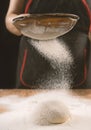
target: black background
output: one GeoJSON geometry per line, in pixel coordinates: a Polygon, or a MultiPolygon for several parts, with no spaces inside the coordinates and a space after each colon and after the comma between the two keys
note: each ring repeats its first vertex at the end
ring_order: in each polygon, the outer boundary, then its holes
{"type": "MultiPolygon", "coordinates": [[[[0,87],[1,89],[8,88],[8,89],[15,88],[16,71],[17,63],[18,56],[18,52],[20,37],[18,37],[12,34],[6,29],[5,24],[5,18],[8,8],[9,4],[9,0],[0,0],[0,87]]],[[[90,64],[88,76],[87,83],[89,88],[91,88],[91,61],[90,59],[90,64]]],[[[90,55],[91,57],[91,52],[90,55]]]]}
{"type": "Polygon", "coordinates": [[[8,9],[9,1],[10,0],[0,0],[1,1],[0,4],[0,17],[1,15],[0,22],[0,86],[1,90],[3,88],[14,88],[15,86],[16,68],[17,62],[18,52],[20,37],[15,36],[8,31],[5,26],[5,16],[8,9]]]}

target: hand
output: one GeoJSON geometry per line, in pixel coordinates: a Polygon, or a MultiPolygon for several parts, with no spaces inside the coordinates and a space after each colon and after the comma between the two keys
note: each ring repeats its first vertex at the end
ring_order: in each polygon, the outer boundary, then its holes
{"type": "Polygon", "coordinates": [[[12,22],[15,27],[20,30],[22,30],[20,29],[27,26],[27,23],[23,23],[23,22],[26,18],[30,17],[30,14],[22,14],[18,15],[12,19],[12,22]]]}
{"type": "MultiPolygon", "coordinates": [[[[31,14],[21,14],[19,15],[11,13],[11,14],[6,15],[6,19],[5,20],[7,29],[12,33],[15,35],[19,36],[23,35],[21,33],[21,29],[16,25],[18,24],[13,24],[14,21],[13,20],[19,17],[26,17],[27,15],[27,17],[31,14]]],[[[17,23],[17,22],[16,21],[16,23],[17,23]]]]}

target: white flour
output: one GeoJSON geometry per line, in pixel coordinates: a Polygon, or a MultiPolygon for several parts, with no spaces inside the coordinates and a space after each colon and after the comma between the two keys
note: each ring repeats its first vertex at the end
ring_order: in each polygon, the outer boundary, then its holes
{"type": "Polygon", "coordinates": [[[54,88],[61,88],[62,85],[62,88],[70,88],[72,83],[72,76],[70,71],[72,67],[74,60],[70,50],[68,47],[67,43],[65,43],[62,39],[60,40],[57,39],[45,41],[41,41],[33,40],[29,41],[31,39],[27,39],[29,40],[27,41],[31,43],[34,48],[38,51],[40,55],[49,61],[49,62],[51,66],[51,67],[56,71],[51,74],[45,77],[48,79],[45,79],[44,77],[44,81],[42,80],[41,82],[42,86],[45,86],[45,88],[51,88],[51,86],[54,88]]]}
{"type": "MultiPolygon", "coordinates": [[[[31,23],[26,26],[26,24],[21,24],[23,23],[19,24],[22,26],[21,31],[22,34],[28,37],[39,40],[49,40],[54,39],[60,36],[61,36],[66,33],[70,31],[73,27],[76,22],[75,20],[69,19],[73,21],[70,21],[70,25],[68,21],[66,22],[67,21],[63,22],[61,21],[60,25],[55,27],[49,26],[51,24],[49,21],[48,25],[49,24],[48,26],[41,26],[43,25],[40,26],[36,25],[36,22],[32,24],[33,23],[31,23]]],[[[40,22],[39,23],[40,25],[40,22]]]]}
{"type": "Polygon", "coordinates": [[[86,99],[74,96],[70,96],[68,92],[65,91],[61,92],[59,90],[59,92],[55,90],[56,91],[45,92],[47,93],[38,94],[34,96],[30,97],[24,97],[26,98],[15,96],[11,96],[1,97],[0,100],[0,105],[2,105],[8,108],[11,111],[5,112],[0,114],[0,130],[82,130],[91,130],[91,100],[86,99]],[[60,100],[66,104],[71,114],[71,119],[66,122],[62,124],[57,125],[41,126],[34,124],[33,121],[34,116],[38,116],[36,115],[35,115],[34,111],[37,107],[37,106],[41,101],[41,103],[45,101],[50,101],[53,100],[60,100]]]}
{"type": "Polygon", "coordinates": [[[57,61],[58,64],[56,65],[58,65],[63,62],[72,63],[73,62],[73,58],[69,49],[65,44],[63,40],[58,41],[60,40],[57,39],[53,39],[55,40],[42,41],[32,40],[32,44],[41,54],[42,55],[46,58],[52,60],[52,61],[54,65],[57,61]]]}

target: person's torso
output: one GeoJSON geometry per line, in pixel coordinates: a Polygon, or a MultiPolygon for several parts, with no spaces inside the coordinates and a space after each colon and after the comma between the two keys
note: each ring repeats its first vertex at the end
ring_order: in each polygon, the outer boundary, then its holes
{"type": "Polygon", "coordinates": [[[81,86],[81,85],[85,83],[87,77],[89,62],[89,43],[88,34],[90,26],[90,20],[87,9],[84,5],[83,0],[69,0],[71,1],[65,0],[33,0],[31,4],[31,0],[28,0],[27,7],[26,5],[25,13],[39,14],[40,13],[69,13],[78,15],[80,18],[75,27],[69,32],[68,33],[53,40],[45,41],[31,40],[33,39],[28,38],[22,39],[28,42],[27,43],[26,45],[22,44],[23,47],[28,49],[27,50],[28,54],[27,55],[27,60],[26,62],[24,71],[22,76],[25,77],[27,83],[34,86],[39,84],[39,86],[44,86],[45,89],[49,86],[55,87],[56,89],[56,85],[59,89],[59,86],[65,86],[69,87],[71,85],[75,87],[81,86]],[[27,74],[27,79],[26,77],[27,74]]]}

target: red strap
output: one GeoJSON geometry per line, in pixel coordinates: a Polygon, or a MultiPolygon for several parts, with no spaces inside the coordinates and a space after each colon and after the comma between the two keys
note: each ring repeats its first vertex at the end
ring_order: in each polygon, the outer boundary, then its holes
{"type": "Polygon", "coordinates": [[[28,10],[32,2],[32,0],[28,0],[28,2],[25,9],[25,13],[28,13],[28,10]]]}
{"type": "Polygon", "coordinates": [[[89,32],[91,32],[91,11],[88,4],[87,4],[86,0],[82,0],[83,3],[88,13],[89,19],[90,19],[90,23],[89,32]]]}

